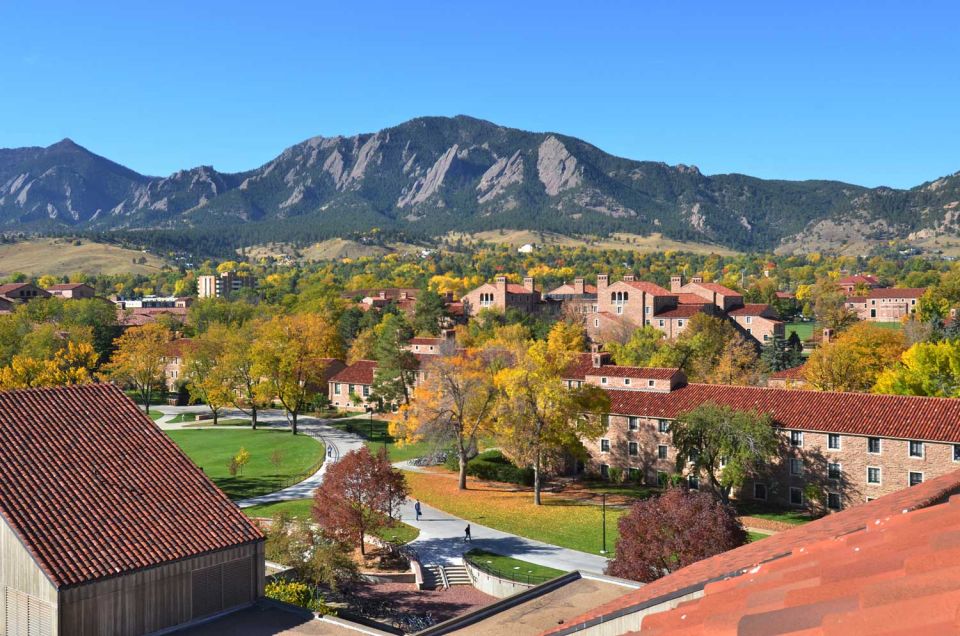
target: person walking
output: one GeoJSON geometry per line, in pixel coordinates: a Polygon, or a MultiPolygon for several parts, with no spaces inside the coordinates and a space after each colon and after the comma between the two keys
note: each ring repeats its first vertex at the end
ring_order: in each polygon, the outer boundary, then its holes
{"type": "Polygon", "coordinates": [[[465,534],[464,541],[467,542],[472,542],[471,535],[471,527],[468,523],[465,529],[465,534]]]}
{"type": "Polygon", "coordinates": [[[415,504],[415,510],[416,520],[419,521],[422,513],[421,507],[421,503],[418,499],[415,504]]]}

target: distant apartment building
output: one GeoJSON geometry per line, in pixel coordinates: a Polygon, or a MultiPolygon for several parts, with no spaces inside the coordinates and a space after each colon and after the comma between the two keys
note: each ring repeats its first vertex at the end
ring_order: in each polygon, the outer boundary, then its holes
{"type": "Polygon", "coordinates": [[[0,284],[0,298],[14,304],[22,304],[27,302],[36,298],[46,298],[50,297],[50,293],[30,283],[10,283],[8,284],[0,284]]]}
{"type": "Polygon", "coordinates": [[[257,280],[252,275],[231,271],[220,273],[216,275],[204,275],[198,276],[198,298],[225,298],[244,289],[255,289],[257,280]]]}
{"type": "Polygon", "coordinates": [[[846,295],[853,295],[860,291],[867,291],[872,289],[881,287],[881,282],[877,277],[869,274],[857,274],[844,276],[837,281],[837,284],[846,295]]]}
{"type": "MultiPolygon", "coordinates": [[[[416,288],[381,288],[377,289],[365,289],[353,290],[342,293],[340,297],[357,302],[356,306],[365,311],[375,309],[379,310],[391,305],[396,307],[409,317],[413,317],[420,290],[416,288]]],[[[462,303],[455,300],[452,292],[440,294],[446,316],[441,322],[440,328],[449,328],[464,318],[462,303]]]]}
{"type": "Polygon", "coordinates": [[[855,312],[860,320],[876,322],[899,322],[902,318],[910,316],[917,311],[920,300],[925,292],[926,288],[873,288],[864,296],[849,296],[846,300],[846,307],[855,312]]]}
{"type": "Polygon", "coordinates": [[[507,282],[506,276],[497,276],[492,284],[486,283],[466,294],[462,299],[465,315],[474,316],[484,309],[493,309],[504,311],[511,308],[530,313],[538,311],[542,298],[540,292],[535,289],[535,280],[531,277],[524,278],[522,285],[507,282]]]}

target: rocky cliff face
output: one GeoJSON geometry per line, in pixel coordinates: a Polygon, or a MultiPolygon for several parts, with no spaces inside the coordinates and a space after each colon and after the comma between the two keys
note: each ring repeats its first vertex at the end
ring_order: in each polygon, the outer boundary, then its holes
{"type": "Polygon", "coordinates": [[[422,237],[457,230],[509,228],[598,233],[614,231],[660,232],[673,238],[714,242],[743,249],[768,249],[826,226],[868,229],[882,239],[927,232],[957,232],[960,224],[960,173],[907,190],[871,189],[830,181],[793,182],[760,180],[742,175],[705,176],[694,167],[635,161],[612,156],[582,141],[554,133],[530,133],[467,117],[443,118],[419,118],[376,133],[344,137],[315,137],[289,148],[262,167],[240,174],[223,174],[206,165],[161,178],[142,176],[65,140],[47,148],[0,149],[0,228],[55,229],[217,228],[252,223],[265,241],[284,223],[329,236],[370,226],[399,228],[422,237]]]}

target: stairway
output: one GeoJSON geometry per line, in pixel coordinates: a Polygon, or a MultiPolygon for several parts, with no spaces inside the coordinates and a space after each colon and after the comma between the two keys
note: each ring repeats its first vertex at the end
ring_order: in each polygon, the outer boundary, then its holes
{"type": "Polygon", "coordinates": [[[472,582],[465,566],[461,565],[451,565],[442,567],[447,579],[448,586],[457,585],[472,585],[472,582]]]}
{"type": "Polygon", "coordinates": [[[445,587],[444,582],[442,567],[437,565],[431,565],[422,567],[423,581],[423,589],[439,589],[445,587]]]}

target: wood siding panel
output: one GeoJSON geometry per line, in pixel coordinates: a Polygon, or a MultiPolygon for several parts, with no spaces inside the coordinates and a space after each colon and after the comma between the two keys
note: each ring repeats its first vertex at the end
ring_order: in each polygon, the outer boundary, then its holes
{"type": "Polygon", "coordinates": [[[7,634],[5,598],[4,588],[10,588],[36,598],[55,607],[57,602],[56,590],[44,574],[20,540],[4,519],[0,518],[0,634],[7,634]]]}

